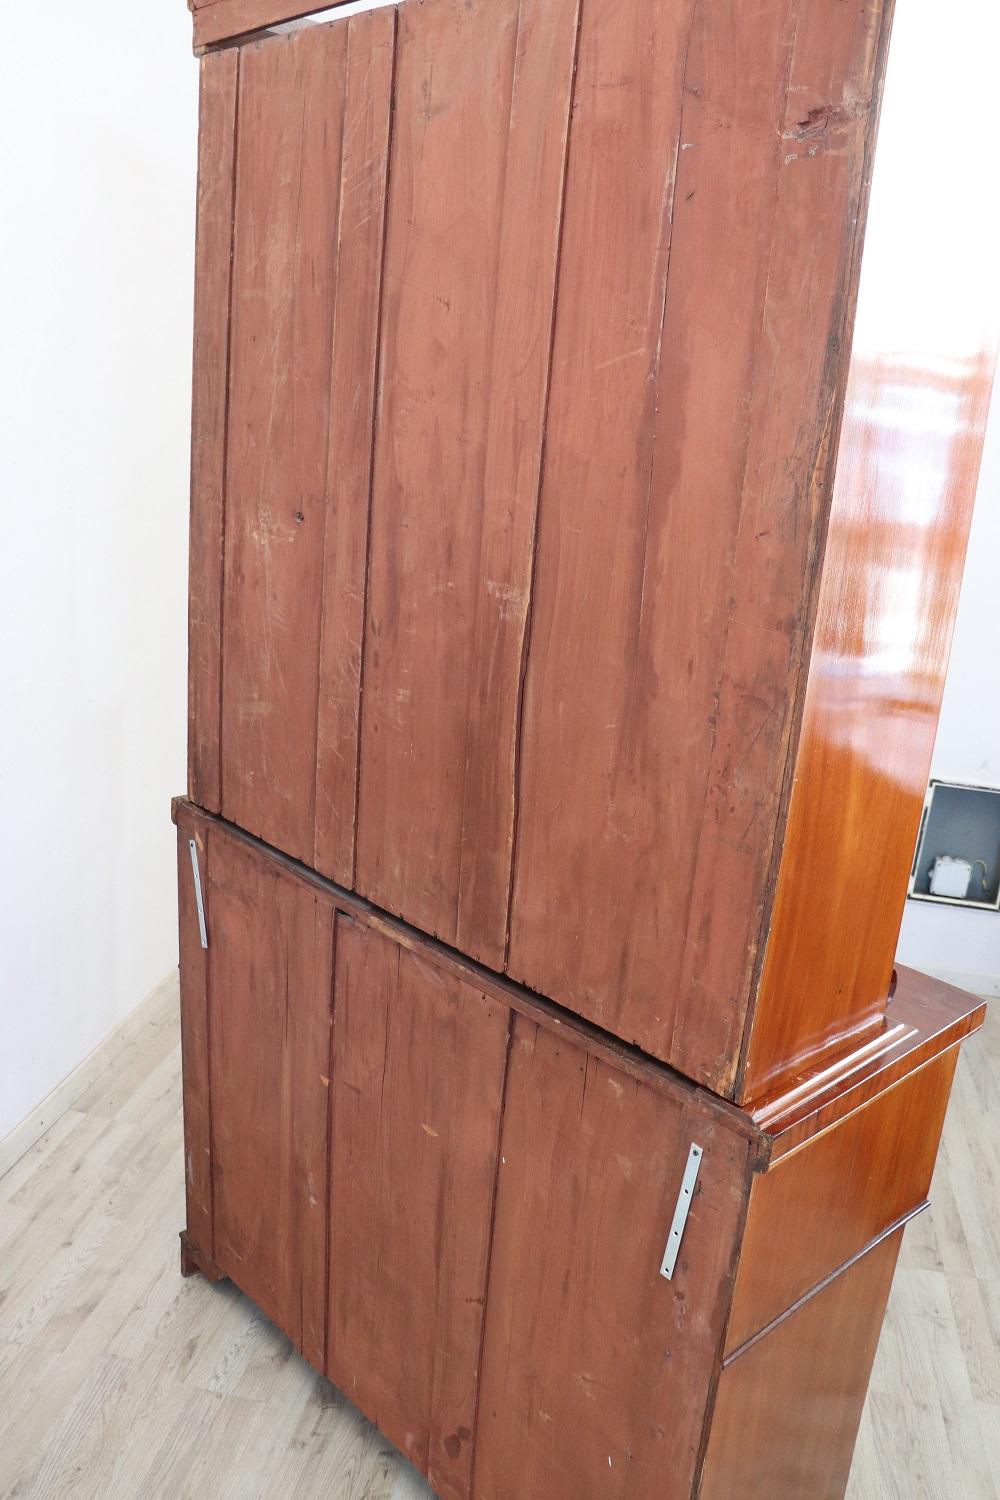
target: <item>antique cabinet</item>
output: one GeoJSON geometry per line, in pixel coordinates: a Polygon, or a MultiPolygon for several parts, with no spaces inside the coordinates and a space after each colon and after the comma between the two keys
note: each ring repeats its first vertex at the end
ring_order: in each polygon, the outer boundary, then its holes
{"type": "MultiPolygon", "coordinates": [[[[203,57],[191,595],[191,799],[498,971],[575,1011],[728,1098],[756,1100],[880,1032],[947,656],[992,371],[990,343],[946,348],[914,298],[911,352],[880,348],[878,317],[893,248],[916,290],[942,280],[918,244],[892,245],[892,201],[872,221],[879,252],[861,292],[865,339],[851,367],[851,339],[889,17],[883,0],[473,0],[425,0],[248,39],[203,57]]],[[[200,41],[309,7],[213,1],[195,10],[200,41]]]]}
{"type": "Polygon", "coordinates": [[[422,1468],[438,1495],[486,1500],[635,1500],[679,1496],[836,1500],[842,1492],[904,1223],[925,1203],[959,1043],[982,1022],[977,1002],[895,965],[895,949],[943,684],[994,369],[997,322],[973,163],[932,151],[953,118],[987,114],[955,68],[934,66],[943,28],[973,27],[981,0],[912,1],[893,24],[891,0],[407,0],[321,7],[320,0],[192,0],[201,79],[191,520],[188,798],[179,802],[188,1268],[230,1277],[422,1468]]]}
{"type": "Polygon", "coordinates": [[[981,1023],[982,1007],[955,990],[901,970],[894,1027],[849,1080],[819,1080],[763,1112],[733,1106],[183,801],[177,804],[188,1176],[187,1268],[232,1278],[424,1472],[438,1495],[486,1500],[677,1500],[687,1496],[817,1500],[842,1493],[902,1230],[926,1198],[960,1040],[981,1023]],[[694,1147],[698,1175],[685,1176],[694,1147]]]}

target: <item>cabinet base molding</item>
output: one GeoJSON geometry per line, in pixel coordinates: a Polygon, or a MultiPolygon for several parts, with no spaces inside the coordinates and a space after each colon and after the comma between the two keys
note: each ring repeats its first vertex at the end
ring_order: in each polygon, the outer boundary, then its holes
{"type": "Polygon", "coordinates": [[[441,1500],[718,1500],[736,1494],[779,1500],[835,1500],[842,1495],[903,1226],[925,1204],[961,1038],[983,1020],[979,1001],[901,969],[887,1042],[756,1112],[731,1104],[189,804],[176,802],[178,833],[188,1226],[181,1238],[181,1273],[232,1279],[423,1473],[441,1500]],[[190,846],[197,847],[207,947],[203,947],[190,846]]]}

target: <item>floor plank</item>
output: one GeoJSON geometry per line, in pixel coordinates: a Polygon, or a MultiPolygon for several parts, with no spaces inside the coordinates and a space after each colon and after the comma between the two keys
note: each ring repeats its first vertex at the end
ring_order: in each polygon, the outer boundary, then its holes
{"type": "MultiPolygon", "coordinates": [[[[281,1334],[232,1286],[179,1277],[177,1233],[184,1215],[176,990],[147,1025],[49,1131],[0,1180],[0,1496],[28,1500],[162,1500],[428,1500],[422,1480],[339,1392],[307,1366],[281,1334]]],[[[1000,1008],[963,1052],[933,1191],[933,1208],[908,1231],[879,1351],[852,1476],[848,1500],[1000,1500],[1000,1008]]]]}

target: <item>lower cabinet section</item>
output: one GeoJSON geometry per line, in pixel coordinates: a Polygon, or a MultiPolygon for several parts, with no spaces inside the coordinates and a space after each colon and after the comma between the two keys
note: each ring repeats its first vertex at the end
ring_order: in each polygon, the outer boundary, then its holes
{"type": "Polygon", "coordinates": [[[978,1020],[969,998],[914,976],[913,1017],[906,1019],[903,981],[884,1045],[753,1113],[727,1103],[371,907],[183,801],[178,804],[187,1197],[186,1266],[231,1278],[427,1476],[433,1491],[448,1500],[755,1500],[833,1500],[842,1496],[903,1224],[925,1201],[959,1041],[978,1020]],[[663,1274],[668,1240],[677,1248],[671,1275],[663,1274]]]}

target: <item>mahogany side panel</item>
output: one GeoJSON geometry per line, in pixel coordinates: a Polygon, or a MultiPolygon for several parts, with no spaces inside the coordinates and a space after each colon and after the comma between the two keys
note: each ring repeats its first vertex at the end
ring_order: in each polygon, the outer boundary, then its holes
{"type": "Polygon", "coordinates": [[[333,959],[333,906],[325,893],[296,886],[275,862],[222,831],[212,832],[206,897],[209,928],[212,1157],[214,1196],[214,1261],[293,1341],[308,1361],[322,1370],[325,1355],[327,1238],[328,1071],[333,959]]]}
{"type": "Polygon", "coordinates": [[[239,55],[235,52],[206,57],[201,63],[194,319],[190,541],[189,545],[188,792],[194,801],[214,813],[220,810],[220,751],[222,592],[230,310],[231,259],[234,201],[234,173],[239,55]]]}
{"type": "Polygon", "coordinates": [[[343,885],[353,885],[359,741],[361,655],[363,643],[376,369],[395,38],[395,10],[387,9],[352,16],[348,22],[343,140],[341,159],[329,418],[316,741],[314,866],[343,885]]]}
{"type": "Polygon", "coordinates": [[[842,1500],[848,1481],[855,1442],[902,1237],[898,1229],[724,1368],[719,1384],[701,1484],[696,1493],[703,1500],[842,1500]]]}
{"type": "Polygon", "coordinates": [[[222,809],[225,816],[301,859],[313,858],[314,792],[324,524],[328,503],[328,432],[348,27],[341,23],[249,44],[241,49],[234,258],[223,640],[222,809]]]}
{"type": "Polygon", "coordinates": [[[571,1042],[516,1017],[506,1097],[489,1291],[473,1495],[479,1500],[633,1500],[649,1496],[672,1500],[689,1497],[731,1289],[733,1263],[749,1185],[748,1142],[717,1126],[695,1097],[661,1095],[626,1077],[571,1042]],[[691,1141],[705,1148],[701,1171],[673,1281],[661,1277],[660,1266],[691,1141]]]}
{"type": "Polygon", "coordinates": [[[510,1011],[386,937],[339,915],[331,1076],[331,1145],[328,1375],[428,1477],[436,1493],[449,1499],[469,1496],[487,1266],[510,1011]]]}
{"type": "Polygon", "coordinates": [[[385,253],[385,293],[374,478],[369,609],[364,661],[357,885],[371,899],[499,969],[503,964],[514,802],[513,763],[523,633],[526,618],[562,186],[562,167],[578,0],[436,0],[435,5],[400,7],[390,194],[385,253]]]}
{"type": "MultiPolygon", "coordinates": [[[[957,110],[971,126],[968,101],[981,102],[986,125],[991,84],[984,64],[976,63],[978,86],[967,72],[967,37],[974,29],[988,58],[983,12],[974,0],[959,0],[944,34],[932,6],[898,7],[867,233],[845,415],[798,751],[767,950],[739,1098],[755,1101],[814,1059],[848,1047],[852,1034],[878,1025],[885,1006],[942,696],[993,377],[1000,297],[990,253],[992,208],[982,192],[981,164],[975,153],[956,159],[941,121],[957,110]],[[918,83],[932,72],[943,81],[932,112],[918,83]],[[916,183],[935,183],[935,212],[928,217],[916,183]]],[[[988,32],[1000,44],[995,18],[988,32]]]]}
{"type": "Polygon", "coordinates": [[[211,1259],[214,1254],[212,1199],[212,1157],[209,1048],[209,1008],[210,1002],[208,954],[201,941],[189,840],[194,839],[203,887],[208,875],[209,831],[211,824],[181,810],[177,822],[178,889],[184,1151],[187,1232],[202,1253],[211,1259]]]}
{"type": "Polygon", "coordinates": [[[726,1353],[731,1353],[884,1232],[924,1204],[930,1185],[958,1055],[955,1047],[825,1133],[779,1161],[754,1180],[726,1342],[726,1353]]]}
{"type": "Polygon", "coordinates": [[[849,324],[851,265],[876,81],[881,2],[848,7],[632,4],[598,2],[583,8],[522,736],[523,748],[509,970],[514,976],[724,1093],[732,1090],[769,872],[797,659],[806,627],[827,483],[829,430],[846,371],[838,352],[849,324]]]}

